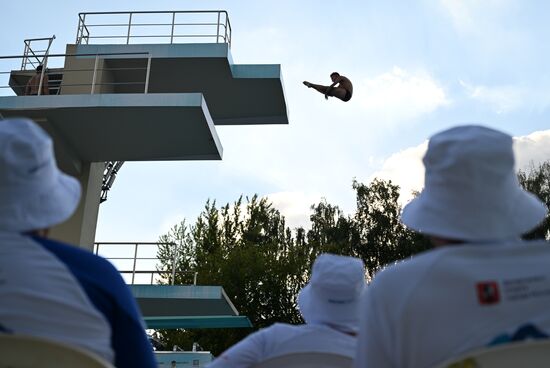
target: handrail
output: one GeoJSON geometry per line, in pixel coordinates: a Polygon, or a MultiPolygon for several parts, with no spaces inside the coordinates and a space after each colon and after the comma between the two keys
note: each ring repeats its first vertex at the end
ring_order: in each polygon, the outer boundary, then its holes
{"type": "Polygon", "coordinates": [[[167,39],[171,45],[178,39],[201,38],[215,38],[215,43],[226,43],[231,47],[231,27],[227,11],[223,10],[188,10],[186,11],[127,11],[105,12],[82,12],[78,14],[79,20],[77,29],[76,44],[89,44],[90,40],[99,39],[117,39],[124,40],[124,44],[130,44],[131,40],[143,38],[148,38],[167,39]],[[151,15],[153,14],[160,14],[171,15],[171,20],[164,23],[155,22],[153,23],[135,22],[135,15],[151,15]],[[128,15],[128,21],[123,23],[90,23],[89,20],[95,16],[109,16],[111,15],[128,15]],[[166,26],[170,29],[164,34],[131,34],[135,27],[166,26]],[[176,18],[179,15],[196,15],[204,14],[205,16],[216,15],[218,20],[214,19],[208,22],[191,21],[183,22],[178,22],[176,18]],[[180,34],[176,33],[177,26],[190,27],[216,27],[215,33],[188,33],[180,34]],[[123,34],[111,34],[91,35],[89,30],[97,27],[114,27],[112,28],[126,27],[126,32],[123,34]]]}
{"type": "MultiPolygon", "coordinates": [[[[66,58],[70,57],[79,58],[95,58],[95,62],[92,68],[79,68],[71,69],[59,68],[61,75],[67,75],[71,73],[84,72],[92,72],[92,78],[90,83],[71,83],[63,82],[62,87],[90,86],[90,93],[94,94],[97,86],[136,85],[143,85],[143,93],[148,93],[151,64],[152,59],[150,52],[112,52],[110,53],[89,53],[67,54],[35,54],[36,57],[41,58],[43,68],[40,77],[38,95],[42,94],[42,86],[45,76],[53,73],[47,67],[50,59],[60,57],[66,58]],[[98,71],[115,71],[117,70],[143,70],[143,80],[137,81],[110,82],[108,83],[98,83],[96,79],[98,71]],[[114,68],[102,67],[99,64],[99,60],[106,59],[110,57],[126,57],[135,56],[142,57],[144,61],[143,67],[114,68]]],[[[7,56],[0,56],[0,61],[4,60],[25,58],[27,55],[11,55],[7,56]]],[[[9,88],[25,88],[25,85],[20,85],[12,83],[9,85],[0,85],[0,89],[9,88]]],[[[11,75],[12,71],[7,72],[0,71],[0,75],[11,75]]],[[[61,85],[61,79],[58,83],[61,85]]]]}
{"type": "Polygon", "coordinates": [[[43,55],[36,55],[35,52],[44,52],[44,56],[49,54],[49,50],[53,41],[56,38],[54,34],[52,37],[45,38],[41,38],[25,39],[23,44],[25,44],[21,66],[21,70],[27,70],[26,67],[29,63],[35,68],[34,62],[30,60],[29,54],[32,54],[32,56],[40,66],[44,63],[44,59],[40,60],[39,57],[43,55]],[[47,48],[44,50],[33,50],[31,46],[34,41],[48,41],[47,48]]]}
{"type": "Polygon", "coordinates": [[[176,243],[148,242],[94,242],[94,254],[99,255],[99,250],[101,246],[133,246],[133,256],[129,257],[121,257],[105,255],[102,256],[108,260],[131,260],[133,265],[131,270],[118,270],[122,274],[131,274],[131,284],[135,284],[135,276],[141,274],[151,274],[151,284],[153,284],[154,278],[154,274],[160,274],[158,275],[168,274],[170,275],[169,280],[170,284],[174,286],[176,275],[183,274],[193,274],[193,285],[197,284],[198,271],[176,271],[177,262],[179,258],[179,256],[176,243]],[[173,256],[170,269],[166,271],[156,270],[145,270],[137,268],[137,262],[140,260],[158,260],[157,256],[153,257],[138,257],[138,250],[140,245],[150,246],[153,245],[157,247],[157,251],[161,245],[173,246],[173,256]]]}

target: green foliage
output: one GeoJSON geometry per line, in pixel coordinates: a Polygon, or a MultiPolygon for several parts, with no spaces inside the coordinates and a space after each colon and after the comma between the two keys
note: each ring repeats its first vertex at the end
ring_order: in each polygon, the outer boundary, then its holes
{"type": "Polygon", "coordinates": [[[359,244],[357,248],[357,256],[364,260],[369,279],[383,266],[404,259],[429,248],[429,242],[424,237],[409,230],[398,220],[402,209],[398,203],[399,193],[399,187],[390,181],[375,179],[368,185],[353,181],[353,187],[357,193],[357,210],[355,216],[355,221],[359,234],[359,244]]]}
{"type": "MultiPolygon", "coordinates": [[[[195,341],[217,355],[253,331],[276,322],[303,323],[296,309],[296,296],[308,279],[312,263],[319,254],[325,252],[361,257],[365,263],[368,280],[383,266],[409,257],[429,248],[428,240],[400,224],[399,187],[389,181],[375,180],[368,185],[354,181],[352,186],[356,192],[356,212],[348,217],[335,205],[329,204],[325,199],[311,206],[310,229],[297,228],[291,231],[286,225],[284,218],[267,199],[256,196],[249,198],[240,198],[232,204],[218,208],[215,202],[208,201],[199,217],[193,226],[188,226],[184,220],[159,238],[159,242],[175,244],[161,247],[158,254],[161,263],[157,268],[165,273],[168,280],[176,251],[176,284],[192,284],[194,270],[198,273],[198,284],[203,285],[221,285],[241,315],[247,315],[254,325],[253,329],[195,330],[158,330],[158,337],[170,347],[175,344],[188,350],[195,341]]],[[[532,167],[526,172],[519,172],[518,177],[522,186],[536,195],[550,208],[550,163],[546,162],[538,167],[532,167]]],[[[547,217],[540,227],[525,236],[529,239],[550,237],[550,218],[547,217]]]]}
{"type": "Polygon", "coordinates": [[[253,330],[245,329],[158,331],[158,337],[169,346],[176,345],[188,349],[194,340],[217,355],[253,331],[276,322],[297,323],[303,322],[296,308],[296,296],[308,280],[312,263],[319,254],[326,252],[360,257],[364,260],[369,278],[384,265],[408,257],[417,252],[426,249],[427,244],[424,239],[403,227],[399,222],[399,188],[390,182],[375,180],[369,186],[354,181],[353,186],[357,194],[357,209],[353,216],[345,216],[339,208],[323,200],[311,207],[311,228],[307,231],[302,228],[291,230],[286,226],[284,218],[266,198],[260,198],[256,195],[243,201],[242,197],[232,204],[218,208],[215,202],[208,201],[194,225],[190,227],[184,222],[173,227],[168,234],[162,235],[158,241],[176,244],[161,247],[158,254],[160,261],[159,270],[170,271],[175,248],[178,252],[176,284],[190,284],[190,275],[179,272],[194,270],[198,272],[198,285],[221,285],[241,315],[248,316],[254,326],[253,330]]]}
{"type": "MultiPolygon", "coordinates": [[[[534,194],[542,200],[546,204],[547,208],[550,208],[550,161],[546,161],[537,167],[531,166],[528,171],[520,171],[518,174],[519,181],[523,188],[534,194]]],[[[540,225],[540,226],[527,234],[523,235],[525,239],[550,239],[550,218],[548,215],[540,225]]]]}
{"type": "MultiPolygon", "coordinates": [[[[256,328],[264,327],[276,322],[301,323],[301,319],[296,309],[296,295],[305,282],[302,262],[297,261],[297,255],[302,252],[296,249],[296,243],[282,216],[265,198],[259,198],[255,195],[244,203],[242,197],[232,204],[218,209],[215,202],[208,202],[194,226],[189,230],[184,222],[174,227],[169,234],[163,235],[159,240],[163,242],[174,242],[181,247],[180,254],[185,255],[177,264],[178,276],[175,283],[190,283],[178,273],[192,268],[198,272],[198,283],[202,285],[222,285],[228,296],[242,315],[248,316],[256,328]]],[[[171,345],[175,344],[189,348],[191,341],[197,341],[217,354],[251,332],[247,329],[226,329],[224,330],[193,330],[177,333],[162,331],[159,337],[171,345]]],[[[159,249],[160,269],[165,270],[170,269],[173,252],[168,245],[159,249]]]]}

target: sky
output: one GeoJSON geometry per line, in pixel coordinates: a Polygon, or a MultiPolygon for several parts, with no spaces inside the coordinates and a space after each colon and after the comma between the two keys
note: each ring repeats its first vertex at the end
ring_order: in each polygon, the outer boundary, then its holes
{"type": "Polygon", "coordinates": [[[216,126],[223,148],[223,159],[219,161],[154,162],[126,163],[117,177],[108,199],[100,208],[96,241],[155,241],[172,226],[183,219],[192,224],[210,198],[222,206],[241,196],[266,195],[285,216],[290,227],[309,226],[310,206],[323,198],[350,214],[355,210],[355,195],[351,186],[354,179],[367,183],[375,177],[388,178],[402,187],[402,204],[410,199],[410,191],[421,189],[423,182],[422,158],[429,136],[451,126],[470,123],[481,124],[507,132],[515,137],[518,169],[550,159],[550,44],[548,40],[550,29],[546,16],[550,11],[550,3],[543,0],[365,0],[332,2],[316,0],[245,0],[231,1],[145,0],[43,1],[22,1],[4,0],[0,17],[1,55],[21,55],[25,38],[56,36],[51,52],[64,53],[66,43],[74,43],[79,12],[158,10],[228,10],[232,28],[232,59],[237,64],[281,64],[290,124],[277,126],[216,126]],[[336,70],[354,82],[354,97],[346,103],[333,99],[326,101],[323,96],[304,86],[302,80],[329,85],[329,74],[336,70]]]}

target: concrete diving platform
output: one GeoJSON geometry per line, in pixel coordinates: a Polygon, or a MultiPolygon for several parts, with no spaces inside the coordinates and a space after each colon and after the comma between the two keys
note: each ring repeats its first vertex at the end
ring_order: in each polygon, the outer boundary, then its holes
{"type": "Polygon", "coordinates": [[[57,158],[65,162],[58,163],[69,173],[78,174],[81,162],[98,162],[114,160],[128,161],[181,160],[221,160],[223,150],[203,95],[199,93],[175,93],[159,94],[113,94],[77,95],[13,96],[0,98],[0,113],[4,118],[22,116],[34,119],[54,138],[57,158]]]}
{"type": "Polygon", "coordinates": [[[133,294],[137,301],[148,328],[170,329],[175,328],[234,328],[253,327],[250,321],[245,315],[241,317],[221,286],[183,286],[161,285],[130,285],[133,294]]]}
{"type": "MultiPolygon", "coordinates": [[[[67,55],[75,55],[67,57],[66,68],[70,69],[78,65],[86,65],[85,60],[93,61],[96,54],[103,60],[103,78],[109,80],[113,93],[143,93],[143,84],[132,82],[145,80],[145,72],[149,67],[149,76],[148,93],[191,93],[202,92],[207,102],[215,125],[289,124],[280,64],[234,64],[228,43],[214,43],[196,44],[189,44],[81,45],[67,45],[67,55]]],[[[71,93],[68,86],[61,85],[61,94],[71,93]]],[[[70,76],[66,76],[63,84],[71,84],[70,76]]]]}

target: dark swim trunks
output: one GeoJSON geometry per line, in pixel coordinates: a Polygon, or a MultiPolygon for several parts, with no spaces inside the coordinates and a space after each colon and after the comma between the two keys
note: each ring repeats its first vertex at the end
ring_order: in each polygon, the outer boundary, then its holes
{"type": "Polygon", "coordinates": [[[343,99],[344,102],[346,102],[350,100],[352,96],[353,95],[349,92],[351,91],[346,91],[346,93],[343,99]]]}

